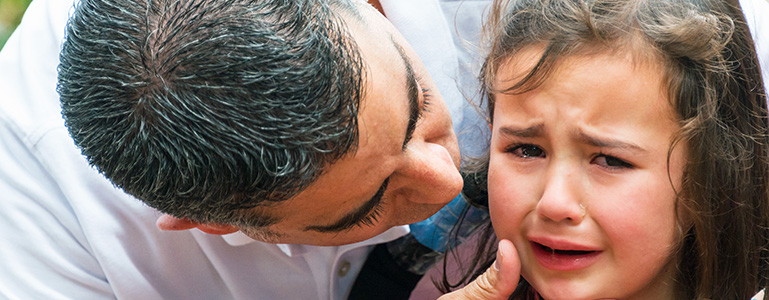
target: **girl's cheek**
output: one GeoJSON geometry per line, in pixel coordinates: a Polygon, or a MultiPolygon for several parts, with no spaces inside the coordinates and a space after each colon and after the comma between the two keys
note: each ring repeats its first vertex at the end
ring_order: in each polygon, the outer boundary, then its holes
{"type": "Polygon", "coordinates": [[[497,234],[501,238],[511,238],[518,227],[518,223],[521,215],[520,206],[516,199],[515,187],[508,180],[498,180],[510,174],[504,174],[504,172],[496,172],[490,169],[489,176],[489,208],[493,225],[497,234]]]}

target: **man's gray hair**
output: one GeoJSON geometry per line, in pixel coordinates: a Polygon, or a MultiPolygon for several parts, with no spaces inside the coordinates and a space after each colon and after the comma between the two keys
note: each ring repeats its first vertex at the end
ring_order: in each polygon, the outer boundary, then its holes
{"type": "Polygon", "coordinates": [[[60,59],[58,88],[65,121],[71,135],[90,163],[120,188],[162,212],[196,221],[248,226],[263,226],[276,222],[276,218],[255,213],[251,208],[289,199],[313,183],[328,165],[355,151],[358,138],[357,118],[365,71],[358,48],[338,12],[358,14],[354,1],[312,0],[82,0],[68,24],[66,39],[60,59]]]}

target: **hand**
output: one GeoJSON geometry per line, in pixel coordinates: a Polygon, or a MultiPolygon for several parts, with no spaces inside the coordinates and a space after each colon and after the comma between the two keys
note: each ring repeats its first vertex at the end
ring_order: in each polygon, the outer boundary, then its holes
{"type": "Polygon", "coordinates": [[[516,251],[512,243],[508,240],[501,240],[499,243],[496,260],[493,265],[471,283],[459,290],[441,296],[438,300],[450,300],[455,299],[466,300],[479,300],[484,299],[497,300],[505,300],[514,292],[520,278],[520,261],[516,251]]]}

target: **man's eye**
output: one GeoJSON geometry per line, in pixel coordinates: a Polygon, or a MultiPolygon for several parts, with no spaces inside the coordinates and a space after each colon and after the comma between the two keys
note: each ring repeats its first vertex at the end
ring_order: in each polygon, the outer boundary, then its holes
{"type": "Polygon", "coordinates": [[[417,90],[421,92],[421,97],[422,101],[417,120],[421,120],[425,114],[429,112],[429,108],[432,102],[431,101],[432,94],[431,89],[424,87],[426,86],[423,77],[417,75],[415,79],[417,90]]]}
{"type": "Polygon", "coordinates": [[[507,152],[522,158],[545,157],[545,153],[540,147],[530,144],[523,144],[508,148],[507,152]]]}
{"type": "Polygon", "coordinates": [[[424,114],[429,112],[430,105],[432,104],[431,100],[432,94],[430,89],[422,88],[423,101],[422,102],[422,107],[420,110],[419,116],[420,120],[422,118],[424,114]]]}
{"type": "Polygon", "coordinates": [[[608,169],[616,169],[633,168],[633,165],[623,160],[613,156],[602,154],[600,154],[593,158],[592,163],[593,163],[608,169]]]}
{"type": "Polygon", "coordinates": [[[360,227],[372,226],[376,225],[379,221],[379,219],[384,211],[384,206],[382,202],[379,202],[369,214],[357,222],[356,221],[355,226],[360,227]]]}

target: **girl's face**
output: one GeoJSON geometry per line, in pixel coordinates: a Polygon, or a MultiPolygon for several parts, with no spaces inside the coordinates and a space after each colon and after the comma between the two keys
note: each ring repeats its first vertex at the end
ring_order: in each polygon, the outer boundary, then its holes
{"type": "MultiPolygon", "coordinates": [[[[498,238],[513,241],[521,259],[523,277],[546,299],[670,299],[674,288],[675,262],[672,254],[681,236],[675,211],[676,197],[673,186],[680,188],[684,164],[685,146],[680,144],[673,149],[669,164],[667,160],[671,141],[679,127],[662,82],[662,69],[656,61],[635,59],[627,52],[563,58],[548,79],[537,89],[518,95],[497,94],[493,120],[488,184],[491,218],[498,238]]],[[[531,69],[541,53],[538,49],[529,49],[501,66],[496,84],[498,88],[506,87],[531,69]]]]}

